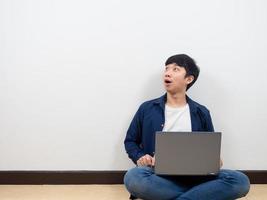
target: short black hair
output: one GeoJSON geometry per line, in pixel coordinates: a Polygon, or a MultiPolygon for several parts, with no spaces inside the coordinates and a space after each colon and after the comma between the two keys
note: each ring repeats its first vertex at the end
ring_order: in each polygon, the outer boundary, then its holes
{"type": "Polygon", "coordinates": [[[169,64],[173,64],[174,63],[181,67],[185,68],[186,72],[185,78],[191,75],[195,78],[194,79],[189,85],[188,83],[186,90],[188,90],[196,81],[199,75],[200,70],[193,58],[192,58],[185,54],[176,54],[178,55],[174,55],[168,58],[165,63],[165,66],[169,64]]]}

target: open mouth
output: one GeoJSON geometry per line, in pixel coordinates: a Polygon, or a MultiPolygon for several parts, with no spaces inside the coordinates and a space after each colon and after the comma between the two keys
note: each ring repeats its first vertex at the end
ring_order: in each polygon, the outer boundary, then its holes
{"type": "Polygon", "coordinates": [[[166,79],[166,80],[163,81],[167,84],[170,84],[171,82],[171,81],[166,79]]]}

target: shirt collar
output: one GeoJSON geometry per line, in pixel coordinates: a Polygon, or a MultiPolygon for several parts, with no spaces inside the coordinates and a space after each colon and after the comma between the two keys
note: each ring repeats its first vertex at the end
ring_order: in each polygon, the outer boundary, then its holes
{"type": "MultiPolygon", "coordinates": [[[[167,100],[167,93],[165,93],[165,94],[154,101],[154,104],[158,104],[164,111],[165,109],[165,104],[167,100]]],[[[197,104],[190,98],[186,95],[186,100],[189,106],[190,111],[193,112],[197,112],[197,104]]]]}

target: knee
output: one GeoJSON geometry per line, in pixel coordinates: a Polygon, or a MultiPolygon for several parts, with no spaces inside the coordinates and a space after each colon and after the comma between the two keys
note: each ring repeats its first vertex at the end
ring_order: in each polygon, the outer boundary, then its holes
{"type": "Polygon", "coordinates": [[[124,176],[124,184],[128,190],[129,190],[129,189],[134,181],[135,181],[137,175],[138,177],[139,175],[139,173],[136,166],[135,168],[133,168],[127,171],[125,175],[124,176]]]}
{"type": "Polygon", "coordinates": [[[140,191],[145,189],[145,184],[141,184],[144,182],[144,178],[149,176],[153,173],[151,169],[152,168],[146,167],[136,167],[127,171],[124,177],[124,184],[127,189],[131,194],[135,195],[137,191],[139,193],[140,191]]]}
{"type": "Polygon", "coordinates": [[[239,171],[232,170],[228,170],[227,175],[223,178],[227,179],[230,184],[232,184],[233,188],[233,189],[236,193],[238,197],[241,197],[246,196],[250,189],[250,182],[248,176],[243,173],[239,171]]]}
{"type": "Polygon", "coordinates": [[[250,181],[248,177],[248,176],[243,173],[239,171],[236,171],[237,175],[236,176],[236,180],[239,186],[238,187],[238,191],[240,196],[243,197],[241,196],[246,196],[250,189],[250,181]]]}

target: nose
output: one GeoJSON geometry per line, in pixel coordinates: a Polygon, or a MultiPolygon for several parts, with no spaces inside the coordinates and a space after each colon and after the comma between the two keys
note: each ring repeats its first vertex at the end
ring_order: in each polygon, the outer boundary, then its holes
{"type": "Polygon", "coordinates": [[[166,70],[164,74],[164,77],[168,78],[171,77],[171,73],[170,70],[166,70]]]}

